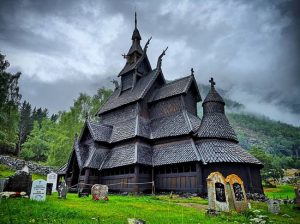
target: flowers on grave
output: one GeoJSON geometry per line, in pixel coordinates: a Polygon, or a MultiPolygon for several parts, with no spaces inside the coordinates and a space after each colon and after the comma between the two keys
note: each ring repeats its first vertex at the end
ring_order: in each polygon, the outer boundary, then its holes
{"type": "Polygon", "coordinates": [[[103,200],[105,201],[109,201],[109,200],[108,196],[105,196],[103,200]]]}
{"type": "Polygon", "coordinates": [[[99,195],[95,194],[91,195],[93,196],[93,200],[98,201],[100,199],[99,195]]]}
{"type": "Polygon", "coordinates": [[[26,192],[1,192],[0,194],[0,198],[11,198],[20,197],[27,198],[28,196],[27,197],[26,192]]]}

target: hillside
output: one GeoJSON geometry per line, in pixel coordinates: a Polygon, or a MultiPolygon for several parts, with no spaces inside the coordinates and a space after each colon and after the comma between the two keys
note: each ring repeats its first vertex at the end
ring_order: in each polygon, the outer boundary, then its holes
{"type": "MultiPolygon", "coordinates": [[[[262,147],[272,154],[284,157],[293,157],[293,166],[299,168],[300,164],[299,158],[300,152],[300,128],[294,126],[279,122],[274,121],[266,117],[247,113],[244,110],[244,105],[224,97],[226,105],[226,112],[227,116],[237,135],[240,143],[245,149],[249,149],[254,146],[262,147]]],[[[204,99],[208,92],[210,87],[203,85],[199,86],[202,95],[204,99]]],[[[199,117],[203,116],[202,115],[202,108],[201,103],[198,106],[199,117]]],[[[226,91],[222,90],[218,90],[222,96],[226,95],[226,91]]]]}

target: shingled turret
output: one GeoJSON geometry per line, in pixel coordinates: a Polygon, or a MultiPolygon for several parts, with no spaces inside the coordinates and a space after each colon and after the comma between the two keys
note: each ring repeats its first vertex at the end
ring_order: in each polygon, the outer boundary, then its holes
{"type": "Polygon", "coordinates": [[[210,81],[211,84],[211,88],[202,105],[203,107],[203,116],[201,124],[199,129],[197,133],[200,138],[213,138],[230,140],[236,142],[238,142],[236,135],[227,118],[225,114],[225,108],[224,110],[225,103],[224,101],[215,88],[215,83],[212,77],[210,81]]]}

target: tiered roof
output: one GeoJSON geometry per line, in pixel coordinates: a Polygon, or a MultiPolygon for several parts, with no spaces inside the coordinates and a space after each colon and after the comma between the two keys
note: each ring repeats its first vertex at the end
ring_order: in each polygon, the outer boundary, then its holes
{"type": "MultiPolygon", "coordinates": [[[[215,89],[215,82],[211,79],[211,88],[203,102],[203,116],[202,121],[197,115],[190,112],[183,106],[179,111],[170,115],[157,118],[143,117],[139,112],[135,118],[131,117],[124,121],[115,124],[107,125],[104,121],[97,122],[86,120],[82,133],[79,138],[75,140],[72,155],[76,157],[80,169],[85,168],[106,169],[128,165],[137,163],[152,166],[159,166],[169,164],[198,161],[204,164],[223,162],[237,163],[262,164],[238,144],[238,139],[225,114],[224,108],[225,104],[224,100],[215,89]],[[87,145],[80,142],[85,131],[89,132],[93,142],[87,145]],[[141,141],[131,141],[138,138],[141,141]]],[[[158,58],[158,67],[141,76],[130,90],[123,91],[117,87],[113,93],[107,101],[100,109],[97,114],[101,116],[121,109],[128,105],[144,100],[146,101],[143,105],[154,107],[161,101],[167,102],[172,97],[182,96],[186,96],[191,89],[194,96],[195,103],[201,101],[201,98],[196,81],[193,74],[171,82],[166,82],[161,71],[161,61],[165,51],[158,58]]],[[[146,52],[150,39],[147,42],[143,52],[138,46],[141,38],[136,26],[132,36],[133,44],[128,53],[141,53],[140,61],[147,58],[146,52]]],[[[131,64],[129,67],[125,65],[124,69],[132,69],[131,64]]],[[[135,67],[141,62],[137,61],[134,65],[135,67]]],[[[184,100],[184,97],[178,97],[177,99],[184,100]]]]}

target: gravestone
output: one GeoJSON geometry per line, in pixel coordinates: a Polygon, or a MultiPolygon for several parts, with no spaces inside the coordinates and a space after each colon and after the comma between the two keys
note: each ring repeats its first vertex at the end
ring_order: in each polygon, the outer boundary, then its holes
{"type": "Polygon", "coordinates": [[[128,224],[146,224],[146,222],[144,220],[132,218],[128,218],[127,221],[128,219],[128,224]]]}
{"type": "Polygon", "coordinates": [[[93,200],[106,200],[108,195],[108,187],[109,186],[105,185],[96,184],[92,186],[91,192],[93,200]]]}
{"type": "Polygon", "coordinates": [[[65,181],[62,181],[58,188],[58,197],[61,199],[66,199],[68,189],[65,181]]]}
{"type": "Polygon", "coordinates": [[[47,183],[46,194],[48,195],[52,195],[52,191],[53,185],[52,183],[47,183]]]}
{"type": "Polygon", "coordinates": [[[233,174],[229,175],[228,175],[225,180],[227,184],[227,186],[230,190],[230,198],[229,196],[230,206],[232,206],[236,211],[241,212],[247,210],[248,206],[246,195],[243,182],[237,175],[233,174]]]}
{"type": "Polygon", "coordinates": [[[274,214],[278,214],[280,211],[280,204],[278,200],[269,200],[268,203],[268,211],[274,214]]]}
{"type": "Polygon", "coordinates": [[[228,198],[228,189],[226,185],[225,179],[221,173],[217,172],[213,172],[208,176],[207,181],[208,200],[209,202],[209,210],[216,211],[224,211],[228,212],[230,210],[228,198]]]}
{"type": "Polygon", "coordinates": [[[295,194],[296,196],[295,201],[296,207],[300,208],[300,186],[299,186],[295,188],[295,194]]]}
{"type": "Polygon", "coordinates": [[[48,174],[47,177],[47,183],[51,183],[53,184],[52,187],[52,192],[56,192],[57,190],[56,191],[57,185],[57,174],[53,172],[52,172],[48,174]]]}
{"type": "Polygon", "coordinates": [[[32,177],[29,173],[22,171],[18,170],[20,171],[16,171],[16,173],[12,176],[9,177],[7,182],[3,190],[3,191],[14,192],[26,192],[27,195],[31,194],[30,193],[32,178],[32,177]]]}
{"type": "Polygon", "coordinates": [[[46,188],[47,182],[45,180],[39,179],[34,181],[33,181],[31,190],[30,199],[32,200],[41,201],[45,201],[46,197],[46,188]]]}

